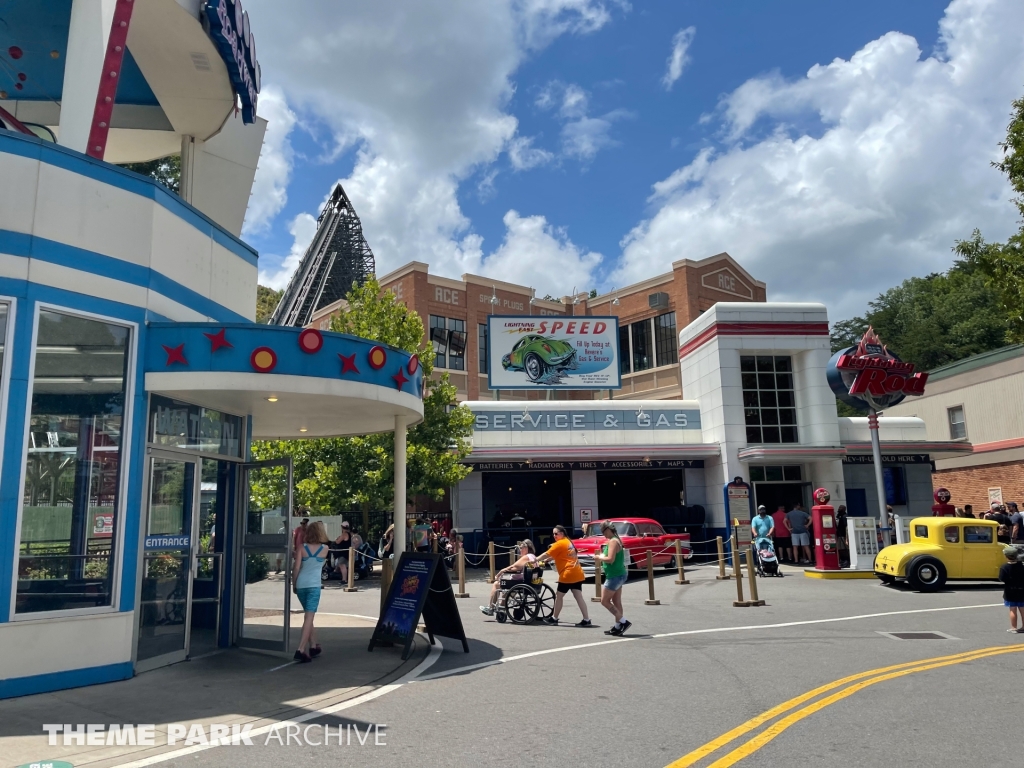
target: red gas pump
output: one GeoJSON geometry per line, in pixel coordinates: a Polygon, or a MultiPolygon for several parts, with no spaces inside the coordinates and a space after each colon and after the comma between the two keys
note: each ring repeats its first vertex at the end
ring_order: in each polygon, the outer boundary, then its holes
{"type": "Polygon", "coordinates": [[[936,502],[931,508],[933,516],[947,516],[956,517],[955,507],[950,503],[951,497],[951,493],[945,488],[939,488],[934,492],[933,497],[936,502]]]}
{"type": "Polygon", "coordinates": [[[811,509],[815,554],[815,564],[817,570],[839,570],[837,535],[834,510],[828,503],[830,499],[830,493],[824,488],[820,488],[814,491],[813,496],[816,503],[811,509]]]}

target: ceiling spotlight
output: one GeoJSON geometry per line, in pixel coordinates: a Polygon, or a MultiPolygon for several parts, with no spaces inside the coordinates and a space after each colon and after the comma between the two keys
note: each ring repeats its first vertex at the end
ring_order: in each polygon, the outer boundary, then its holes
{"type": "Polygon", "coordinates": [[[278,398],[275,396],[271,396],[266,398],[268,402],[269,402],[273,403],[278,401],[278,398]]]}
{"type": "Polygon", "coordinates": [[[307,428],[300,428],[299,431],[300,433],[304,433],[308,431],[307,428]]]}

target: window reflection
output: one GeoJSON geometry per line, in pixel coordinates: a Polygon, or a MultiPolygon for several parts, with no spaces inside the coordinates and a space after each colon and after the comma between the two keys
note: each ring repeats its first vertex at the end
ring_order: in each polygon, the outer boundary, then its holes
{"type": "Polygon", "coordinates": [[[40,312],[35,355],[20,541],[16,613],[27,613],[111,604],[121,462],[122,433],[130,328],[44,309],[40,312]]]}

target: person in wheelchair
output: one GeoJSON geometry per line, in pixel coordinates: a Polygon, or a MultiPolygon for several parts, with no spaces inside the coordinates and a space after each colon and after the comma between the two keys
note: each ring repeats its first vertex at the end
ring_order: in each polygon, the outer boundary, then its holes
{"type": "Polygon", "coordinates": [[[495,578],[491,591],[488,605],[479,607],[483,615],[494,616],[494,608],[501,590],[510,588],[512,582],[521,582],[527,569],[539,568],[539,561],[535,554],[535,547],[531,540],[527,539],[519,543],[519,551],[522,555],[514,563],[502,569],[495,574],[495,578]]]}

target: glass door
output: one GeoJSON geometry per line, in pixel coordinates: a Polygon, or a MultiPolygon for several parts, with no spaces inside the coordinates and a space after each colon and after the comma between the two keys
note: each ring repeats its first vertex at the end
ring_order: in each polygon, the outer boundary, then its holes
{"type": "Polygon", "coordinates": [[[234,602],[235,640],[239,646],[287,654],[289,649],[292,552],[292,463],[289,457],[241,465],[243,476],[240,484],[243,503],[239,505],[239,526],[243,532],[238,562],[244,566],[235,569],[236,598],[234,602]]]}
{"type": "Polygon", "coordinates": [[[151,452],[149,456],[149,486],[142,570],[136,665],[138,671],[184,660],[188,653],[188,631],[194,562],[193,553],[196,508],[198,504],[197,459],[151,452]]]}

